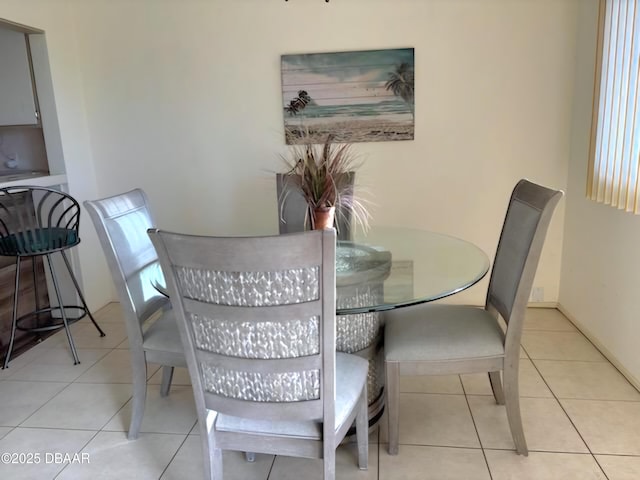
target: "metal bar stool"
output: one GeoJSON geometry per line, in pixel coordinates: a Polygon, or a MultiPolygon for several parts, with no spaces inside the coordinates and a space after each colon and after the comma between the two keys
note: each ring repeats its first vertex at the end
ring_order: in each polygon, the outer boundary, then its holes
{"type": "Polygon", "coordinates": [[[65,251],[80,243],[79,230],[80,208],[78,202],[68,194],[50,188],[30,186],[14,186],[0,189],[0,255],[16,257],[16,267],[11,334],[3,368],[8,368],[17,329],[34,332],[42,332],[64,328],[66,333],[75,364],[80,363],[69,326],[88,315],[101,337],[106,336],[90,312],[65,251]],[[39,308],[36,290],[36,310],[18,318],[18,308],[20,273],[20,263],[23,258],[32,257],[34,281],[37,285],[35,263],[36,256],[46,257],[58,305],[53,307],[39,308]],[[82,305],[64,305],[58,280],[51,257],[56,252],[60,253],[81,301],[82,305]],[[44,314],[51,314],[55,311],[60,312],[60,321],[50,322],[46,326],[39,323],[34,327],[25,327],[21,325],[26,320],[34,317],[38,320],[44,314]],[[80,311],[79,315],[70,318],[67,313],[68,309],[80,311]]]}

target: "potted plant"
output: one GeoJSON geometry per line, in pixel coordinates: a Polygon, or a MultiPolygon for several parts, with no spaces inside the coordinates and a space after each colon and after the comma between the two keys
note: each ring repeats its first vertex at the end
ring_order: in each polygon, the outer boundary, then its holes
{"type": "MultiPolygon", "coordinates": [[[[332,135],[328,135],[323,145],[316,145],[309,143],[293,145],[290,156],[283,157],[288,168],[285,174],[285,180],[288,186],[299,190],[308,205],[311,218],[312,229],[333,228],[336,215],[343,215],[348,211],[352,216],[355,222],[364,228],[368,228],[369,213],[363,201],[354,195],[353,176],[359,165],[352,151],[350,144],[333,144],[332,135]]],[[[283,197],[282,204],[287,200],[283,197]]]]}

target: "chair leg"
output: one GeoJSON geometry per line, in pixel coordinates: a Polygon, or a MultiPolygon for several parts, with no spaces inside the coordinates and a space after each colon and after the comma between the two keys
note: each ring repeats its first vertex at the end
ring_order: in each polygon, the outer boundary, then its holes
{"type": "Polygon", "coordinates": [[[211,480],[223,480],[223,465],[222,450],[219,448],[214,448],[209,454],[210,469],[211,475],[211,480]]]}
{"type": "Polygon", "coordinates": [[[367,390],[366,381],[365,383],[359,403],[360,404],[356,419],[356,431],[358,454],[358,465],[361,470],[368,470],[368,433],[368,413],[367,390]]]}
{"type": "Polygon", "coordinates": [[[333,442],[326,438],[323,439],[323,480],[335,480],[336,460],[336,451],[335,436],[333,436],[333,442]]]}
{"type": "Polygon", "coordinates": [[[198,419],[200,426],[200,430],[201,442],[203,450],[204,464],[204,478],[211,480],[223,480],[223,464],[222,449],[218,447],[215,437],[215,433],[213,424],[214,420],[208,412],[203,415],[198,414],[198,419]]]}
{"type": "Polygon", "coordinates": [[[19,293],[20,265],[20,259],[19,255],[16,259],[16,270],[14,288],[13,309],[12,318],[12,322],[10,338],[9,344],[3,365],[3,369],[9,368],[8,366],[13,348],[14,343],[17,324],[18,303],[19,293]]]}
{"type": "Polygon", "coordinates": [[[64,305],[59,286],[55,272],[52,262],[50,254],[46,254],[47,262],[55,292],[61,314],[62,320],[67,337],[74,360],[74,366],[80,363],[75,346],[69,327],[64,305]]]}
{"type": "Polygon", "coordinates": [[[134,440],[138,438],[139,433],[142,423],[145,407],[147,388],[147,369],[146,360],[144,352],[131,352],[133,389],[131,419],[127,436],[129,440],[134,440]]]}
{"type": "Polygon", "coordinates": [[[90,311],[84,298],[83,294],[75,276],[72,269],[67,257],[64,251],[60,251],[65,263],[67,269],[81,301],[84,308],[91,321],[99,332],[101,338],[106,335],[102,329],[99,326],[90,311]]]}
{"type": "Polygon", "coordinates": [[[516,449],[517,453],[526,456],[528,455],[528,450],[524,434],[521,416],[519,400],[518,367],[517,362],[516,365],[506,365],[504,372],[504,384],[505,404],[508,421],[516,449]]]}
{"type": "Polygon", "coordinates": [[[399,450],[399,382],[400,378],[399,368],[399,364],[395,362],[385,362],[385,400],[387,412],[388,424],[388,453],[391,455],[397,455],[399,450]]]}
{"type": "Polygon", "coordinates": [[[501,376],[499,371],[494,372],[489,372],[489,379],[493,393],[495,399],[497,404],[501,405],[505,404],[504,394],[502,384],[501,376]]]}
{"type": "Polygon", "coordinates": [[[160,391],[161,397],[165,397],[169,395],[170,387],[171,387],[172,379],[174,372],[174,366],[163,366],[162,377],[161,389],[160,391]]]}

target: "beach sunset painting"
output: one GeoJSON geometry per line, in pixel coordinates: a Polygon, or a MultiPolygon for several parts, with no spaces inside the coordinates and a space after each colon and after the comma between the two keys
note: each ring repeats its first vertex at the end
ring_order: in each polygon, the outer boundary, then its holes
{"type": "Polygon", "coordinates": [[[414,48],[396,49],[288,55],[281,56],[284,125],[287,144],[310,143],[324,143],[328,135],[332,135],[333,141],[346,143],[380,141],[414,140],[414,48]]]}

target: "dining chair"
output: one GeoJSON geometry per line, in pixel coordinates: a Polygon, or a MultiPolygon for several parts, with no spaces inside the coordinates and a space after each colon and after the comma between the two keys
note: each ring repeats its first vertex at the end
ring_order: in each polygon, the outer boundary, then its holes
{"type": "Polygon", "coordinates": [[[554,209],[563,195],[562,191],[553,190],[522,179],[516,185],[511,195],[495,257],[484,308],[453,305],[423,305],[390,311],[385,316],[385,347],[386,406],[388,414],[388,450],[391,455],[398,454],[399,432],[399,375],[437,375],[479,373],[488,373],[496,403],[505,405],[508,420],[517,453],[527,455],[528,451],[521,420],[518,385],[520,343],[526,307],[546,234],[554,209]],[[506,325],[504,330],[499,323],[500,316],[506,325]]]}
{"type": "MultiPolygon", "coordinates": [[[[287,174],[276,173],[276,186],[279,226],[279,234],[302,232],[310,228],[310,214],[308,205],[299,189],[292,186],[287,180],[287,174]]],[[[351,240],[352,232],[352,211],[347,208],[338,208],[335,213],[335,221],[337,232],[337,236],[339,240],[351,240]]],[[[355,181],[355,172],[349,172],[348,181],[352,189],[355,181]]]]}
{"type": "Polygon", "coordinates": [[[128,434],[128,439],[137,439],[142,422],[147,392],[147,362],[163,365],[161,396],[168,396],[172,379],[174,366],[187,367],[174,315],[168,298],[157,291],[152,285],[153,265],[158,262],[156,252],[147,234],[147,229],[154,226],[146,195],[140,188],[128,192],[98,200],[84,202],[95,227],[104,252],[124,315],[130,350],[133,381],[132,411],[128,434]]]}
{"type": "Polygon", "coordinates": [[[335,273],[336,237],[333,229],[267,237],[201,237],[151,230],[149,234],[157,250],[176,315],[194,391],[205,463],[205,479],[223,479],[222,450],[231,450],[304,457],[323,458],[324,480],[335,479],[335,450],[355,420],[359,467],[366,470],[368,459],[367,380],[368,361],[358,356],[336,352],[336,280],[335,273]]]}
{"type": "Polygon", "coordinates": [[[0,189],[0,256],[15,257],[15,268],[12,321],[9,343],[2,368],[8,368],[15,341],[16,330],[35,332],[45,332],[64,328],[75,365],[80,362],[69,326],[87,315],[102,338],[106,336],[89,310],[66,252],[80,243],[79,229],[80,215],[80,207],[77,201],[67,193],[52,188],[33,186],[14,186],[0,189]],[[19,299],[24,292],[20,285],[21,260],[31,258],[35,299],[35,310],[19,317],[19,299]],[[36,257],[45,257],[57,303],[42,309],[39,304],[36,257]],[[53,258],[58,252],[62,258],[65,266],[80,301],[81,305],[73,305],[64,301],[53,258]],[[78,313],[70,316],[67,310],[78,313]],[[33,321],[25,326],[27,320],[33,321]],[[61,316],[54,317],[54,312],[61,316]]]}

